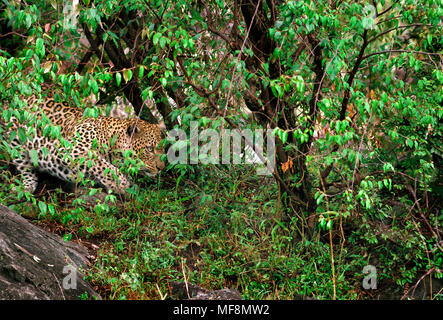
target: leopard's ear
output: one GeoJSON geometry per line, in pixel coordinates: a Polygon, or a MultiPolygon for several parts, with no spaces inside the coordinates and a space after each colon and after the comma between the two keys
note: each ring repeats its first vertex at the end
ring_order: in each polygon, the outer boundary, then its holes
{"type": "Polygon", "coordinates": [[[136,122],[132,122],[128,124],[127,129],[127,135],[130,137],[134,135],[139,133],[140,132],[140,128],[136,122]]]}
{"type": "Polygon", "coordinates": [[[165,139],[167,136],[167,129],[164,121],[162,119],[157,125],[157,126],[160,131],[160,133],[161,139],[165,139]]]}
{"type": "Polygon", "coordinates": [[[164,121],[162,120],[158,123],[158,127],[161,129],[159,130],[166,131],[166,126],[164,121]]]}

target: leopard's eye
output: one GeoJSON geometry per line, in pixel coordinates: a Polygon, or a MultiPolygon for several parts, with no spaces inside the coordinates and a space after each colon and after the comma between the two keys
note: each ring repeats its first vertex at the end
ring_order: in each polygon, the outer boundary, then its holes
{"type": "Polygon", "coordinates": [[[147,149],[148,152],[153,152],[154,150],[155,149],[151,146],[148,146],[147,149]]]}

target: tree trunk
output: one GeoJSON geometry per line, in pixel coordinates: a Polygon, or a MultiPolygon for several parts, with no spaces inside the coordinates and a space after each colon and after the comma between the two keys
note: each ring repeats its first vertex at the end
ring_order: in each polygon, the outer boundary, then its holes
{"type": "MultiPolygon", "coordinates": [[[[282,142],[276,137],[276,147],[277,169],[282,180],[276,180],[280,185],[280,189],[289,193],[285,200],[287,208],[299,212],[315,213],[316,205],[312,191],[312,182],[306,166],[306,156],[309,151],[311,140],[299,146],[298,154],[290,154],[285,150],[282,142]],[[281,164],[286,162],[291,159],[293,163],[293,170],[281,171],[281,164]],[[299,176],[300,187],[295,186],[292,180],[295,175],[299,176]],[[290,197],[291,192],[296,197],[290,197]]],[[[241,12],[249,32],[247,42],[254,53],[254,58],[246,58],[246,65],[250,68],[249,72],[257,74],[262,67],[263,60],[269,64],[269,79],[277,79],[282,72],[278,59],[270,59],[276,47],[275,42],[270,38],[269,29],[274,27],[276,14],[274,6],[267,4],[272,13],[269,15],[262,2],[248,0],[240,0],[237,5],[241,8],[241,12]]],[[[250,91],[245,94],[245,102],[250,110],[254,112],[258,121],[264,126],[279,127],[285,130],[296,128],[298,120],[294,115],[294,107],[286,104],[284,100],[274,96],[269,86],[265,88],[261,82],[255,82],[252,77],[249,81],[250,91]],[[261,93],[258,99],[262,102],[263,108],[259,108],[255,96],[254,88],[261,93]]],[[[315,122],[317,112],[315,96],[310,107],[311,123],[315,122]]],[[[321,68],[317,74],[317,85],[314,89],[314,96],[319,88],[319,78],[324,74],[321,68]]],[[[321,59],[321,51],[317,45],[317,55],[314,59],[321,59]]],[[[292,134],[287,140],[292,143],[292,134]]]]}

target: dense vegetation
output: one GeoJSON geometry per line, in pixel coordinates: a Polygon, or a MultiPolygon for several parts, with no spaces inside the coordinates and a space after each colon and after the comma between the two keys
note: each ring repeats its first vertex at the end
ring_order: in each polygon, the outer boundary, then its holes
{"type": "MultiPolygon", "coordinates": [[[[96,254],[87,278],[109,299],[157,299],[169,297],[169,281],[187,281],[210,289],[237,288],[245,299],[292,299],[303,296],[325,299],[367,299],[408,297],[426,283],[424,293],[428,299],[443,299],[442,183],[442,25],[443,7],[441,1],[384,0],[366,1],[309,0],[163,1],[154,0],[12,1],[4,1],[0,8],[0,88],[3,118],[26,116],[20,97],[39,92],[44,80],[59,84],[62,96],[90,112],[123,97],[143,119],[153,122],[163,119],[168,129],[179,128],[189,132],[192,121],[197,121],[200,129],[271,129],[275,137],[275,169],[272,175],[258,176],[254,164],[170,164],[157,178],[139,177],[125,200],[111,195],[91,200],[46,184],[34,196],[22,190],[11,166],[7,139],[2,138],[0,202],[69,239],[82,242],[96,254]],[[366,265],[376,266],[377,289],[363,289],[366,265]],[[93,108],[90,103],[92,95],[99,103],[93,108]]],[[[86,196],[94,196],[98,190],[91,188],[86,196]]],[[[27,132],[18,132],[26,141],[27,132]]],[[[61,132],[53,129],[54,139],[61,132]]]]}

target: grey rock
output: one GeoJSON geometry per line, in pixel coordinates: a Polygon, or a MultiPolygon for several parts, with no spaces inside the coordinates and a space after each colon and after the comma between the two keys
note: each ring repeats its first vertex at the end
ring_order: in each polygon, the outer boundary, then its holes
{"type": "Polygon", "coordinates": [[[61,237],[47,232],[39,228],[5,206],[0,205],[0,299],[6,299],[10,300],[23,299],[65,300],[79,299],[82,294],[87,293],[88,297],[101,298],[88,283],[83,280],[84,274],[80,271],[86,269],[88,265],[87,257],[88,253],[86,249],[72,242],[64,242],[61,237]]]}

